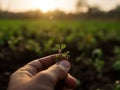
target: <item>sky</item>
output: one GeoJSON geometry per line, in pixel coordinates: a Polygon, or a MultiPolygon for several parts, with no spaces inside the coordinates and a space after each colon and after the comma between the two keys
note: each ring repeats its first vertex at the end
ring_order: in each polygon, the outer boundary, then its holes
{"type": "MultiPolygon", "coordinates": [[[[0,0],[0,8],[4,9],[2,10],[7,10],[17,12],[21,12],[30,10],[34,10],[39,9],[44,12],[51,11],[57,9],[62,10],[66,12],[75,12],[76,2],[78,0],[0,0]]],[[[119,4],[120,6],[120,0],[87,0],[88,5],[92,6],[96,6],[101,7],[99,8],[105,11],[108,11],[112,9],[117,5],[119,4]]]]}

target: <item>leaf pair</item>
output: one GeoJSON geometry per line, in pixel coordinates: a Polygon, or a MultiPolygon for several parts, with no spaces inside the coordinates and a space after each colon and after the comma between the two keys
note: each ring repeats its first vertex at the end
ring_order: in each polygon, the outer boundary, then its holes
{"type": "Polygon", "coordinates": [[[56,61],[57,61],[63,58],[68,59],[70,57],[69,52],[69,51],[63,53],[62,50],[66,48],[66,45],[64,44],[56,44],[54,48],[52,49],[58,51],[59,57],[56,57],[56,61]]]}
{"type": "Polygon", "coordinates": [[[64,44],[56,44],[54,48],[52,49],[54,50],[58,50],[56,51],[61,50],[61,51],[66,48],[66,45],[64,44]]]}

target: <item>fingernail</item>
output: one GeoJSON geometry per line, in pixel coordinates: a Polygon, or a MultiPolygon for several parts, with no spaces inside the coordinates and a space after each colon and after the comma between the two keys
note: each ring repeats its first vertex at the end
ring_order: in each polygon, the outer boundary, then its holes
{"type": "Polygon", "coordinates": [[[69,62],[66,60],[63,61],[58,64],[65,72],[68,72],[69,71],[71,66],[69,62]]]}

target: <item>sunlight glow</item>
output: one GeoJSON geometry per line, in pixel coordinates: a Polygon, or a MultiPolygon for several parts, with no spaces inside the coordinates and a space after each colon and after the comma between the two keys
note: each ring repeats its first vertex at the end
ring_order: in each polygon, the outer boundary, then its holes
{"type": "Polygon", "coordinates": [[[66,13],[69,12],[73,12],[75,9],[76,2],[75,1],[77,0],[9,0],[11,1],[7,0],[1,0],[2,4],[2,8],[3,10],[7,10],[17,12],[22,12],[30,10],[34,10],[39,9],[43,12],[52,11],[57,9],[65,11],[66,13]]]}
{"type": "Polygon", "coordinates": [[[58,8],[58,4],[57,4],[56,0],[41,0],[43,1],[37,0],[39,1],[35,2],[34,3],[32,6],[32,8],[34,8],[42,10],[44,12],[46,12],[50,10],[51,11],[52,11],[58,8]]]}

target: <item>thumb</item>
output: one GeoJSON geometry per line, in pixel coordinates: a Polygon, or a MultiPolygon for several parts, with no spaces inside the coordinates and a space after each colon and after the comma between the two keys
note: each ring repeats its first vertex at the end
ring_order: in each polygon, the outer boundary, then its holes
{"type": "Polygon", "coordinates": [[[63,60],[59,62],[52,66],[47,70],[45,71],[47,72],[54,76],[54,78],[56,82],[65,78],[67,74],[70,69],[71,65],[70,64],[67,60],[63,60]]]}
{"type": "Polygon", "coordinates": [[[40,83],[54,87],[57,83],[58,82],[66,77],[67,74],[71,66],[69,62],[67,60],[63,60],[59,62],[50,67],[46,70],[39,72],[34,78],[36,82],[37,80],[37,83],[40,83]]]}

